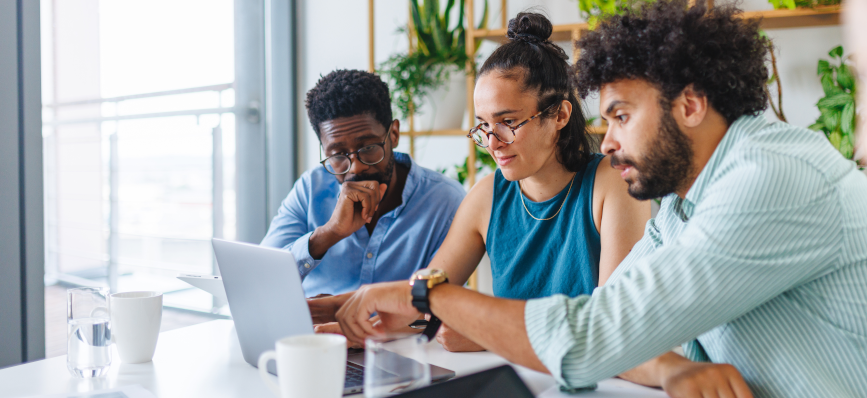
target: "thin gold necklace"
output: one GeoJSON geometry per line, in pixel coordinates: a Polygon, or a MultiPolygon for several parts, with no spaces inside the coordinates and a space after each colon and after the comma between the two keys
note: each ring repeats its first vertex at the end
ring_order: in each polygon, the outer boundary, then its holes
{"type": "Polygon", "coordinates": [[[532,218],[539,221],[545,221],[550,220],[557,216],[561,210],[571,191],[572,185],[574,184],[574,180],[577,173],[575,173],[570,183],[569,189],[560,206],[555,214],[548,218],[538,218],[532,215],[526,205],[524,201],[524,197],[523,190],[521,185],[520,180],[518,181],[521,201],[524,208],[528,215],[532,218]]]}

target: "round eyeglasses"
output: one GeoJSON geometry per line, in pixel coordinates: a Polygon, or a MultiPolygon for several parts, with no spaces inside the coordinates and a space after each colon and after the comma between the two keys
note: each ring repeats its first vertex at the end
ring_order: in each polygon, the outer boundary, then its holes
{"type": "Polygon", "coordinates": [[[540,116],[558,103],[554,103],[538,113],[524,121],[514,126],[502,123],[495,123],[492,127],[483,122],[470,130],[467,137],[472,139],[478,147],[487,148],[490,144],[490,135],[494,135],[499,141],[505,144],[512,144],[516,138],[516,130],[525,125],[532,120],[540,116]]]}
{"type": "Polygon", "coordinates": [[[338,153],[330,156],[320,161],[329,173],[336,175],[342,175],[348,173],[351,168],[352,162],[351,155],[356,155],[357,160],[366,165],[371,166],[378,164],[384,159],[385,155],[384,147],[389,138],[390,134],[386,132],[386,136],[382,143],[378,143],[366,146],[352,152],[338,153]]]}

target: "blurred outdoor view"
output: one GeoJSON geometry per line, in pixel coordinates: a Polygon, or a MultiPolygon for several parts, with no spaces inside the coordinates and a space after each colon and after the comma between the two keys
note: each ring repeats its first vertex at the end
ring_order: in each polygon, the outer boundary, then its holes
{"type": "Polygon", "coordinates": [[[214,269],[210,237],[235,237],[235,154],[233,1],[229,0],[152,0],[148,2],[111,0],[42,0],[42,40],[46,256],[46,282],[68,285],[103,284],[115,291],[152,290],[177,293],[165,296],[167,305],[206,311],[212,310],[211,296],[194,290],[175,278],[179,273],[212,274],[214,269]]]}

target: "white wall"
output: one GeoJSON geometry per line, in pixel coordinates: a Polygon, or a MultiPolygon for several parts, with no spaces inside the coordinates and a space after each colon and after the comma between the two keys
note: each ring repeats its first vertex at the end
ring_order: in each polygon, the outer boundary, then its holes
{"type": "MultiPolygon", "coordinates": [[[[366,69],[368,53],[367,42],[367,2],[355,0],[333,0],[328,2],[305,0],[299,0],[299,96],[299,147],[302,152],[299,158],[299,173],[319,165],[318,142],[307,119],[303,101],[306,92],[314,86],[319,77],[337,68],[366,69]]],[[[842,43],[841,29],[837,26],[809,28],[773,30],[767,31],[777,45],[778,67],[783,84],[784,110],[791,124],[809,126],[819,114],[814,105],[822,95],[821,86],[816,75],[816,64],[831,48],[842,43]]],[[[405,35],[396,31],[407,22],[408,2],[404,0],[376,0],[375,27],[376,64],[381,63],[393,53],[406,51],[407,40],[405,35]]],[[[416,158],[423,166],[435,168],[456,164],[468,154],[464,137],[434,137],[416,139],[416,158]]],[[[569,0],[508,0],[508,15],[513,16],[518,12],[532,7],[548,15],[555,24],[580,22],[576,2],[569,0]]],[[[490,0],[489,27],[500,27],[499,1],[490,0]]],[[[773,9],[766,0],[744,0],[740,6],[746,10],[773,9]]],[[[598,100],[590,97],[585,105],[593,116],[598,114],[598,100]]],[[[480,50],[482,60],[496,47],[493,43],[485,42],[480,50]]],[[[408,151],[408,140],[404,136],[398,149],[408,151]]],[[[571,42],[558,43],[571,55],[571,42]]],[[[477,17],[481,12],[480,4],[477,4],[477,17]]],[[[767,117],[775,119],[770,110],[767,117]]],[[[729,0],[717,0],[718,5],[729,0]]]]}

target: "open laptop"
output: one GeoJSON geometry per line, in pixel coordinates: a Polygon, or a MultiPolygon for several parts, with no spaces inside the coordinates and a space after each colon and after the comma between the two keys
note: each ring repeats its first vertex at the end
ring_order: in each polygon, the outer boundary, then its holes
{"type": "MultiPolygon", "coordinates": [[[[290,252],[256,245],[212,239],[213,247],[237,333],[244,359],[255,367],[262,352],[273,349],[277,340],[288,336],[313,333],[314,329],[294,257],[290,252]]],[[[364,350],[350,350],[347,357],[347,372],[345,380],[344,394],[359,393],[363,388],[364,350]]],[[[455,376],[454,371],[430,365],[432,382],[449,379],[455,376]]],[[[270,361],[268,371],[276,375],[275,363],[270,361]]]]}

